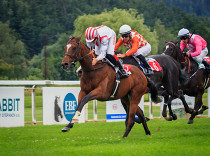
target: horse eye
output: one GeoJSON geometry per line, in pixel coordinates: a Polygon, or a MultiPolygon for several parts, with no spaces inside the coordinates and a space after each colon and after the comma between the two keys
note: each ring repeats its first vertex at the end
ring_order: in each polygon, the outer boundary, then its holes
{"type": "Polygon", "coordinates": [[[74,52],[76,49],[76,47],[73,47],[74,52]]]}

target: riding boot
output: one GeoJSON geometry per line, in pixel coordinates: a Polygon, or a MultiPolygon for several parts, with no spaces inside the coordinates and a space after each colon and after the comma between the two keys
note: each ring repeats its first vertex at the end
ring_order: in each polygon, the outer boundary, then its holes
{"type": "Polygon", "coordinates": [[[116,60],[116,66],[119,67],[119,70],[121,74],[121,78],[127,78],[128,76],[128,75],[123,67],[122,63],[121,63],[119,59],[117,62],[116,60]]]}
{"type": "Polygon", "coordinates": [[[153,71],[151,67],[148,63],[143,55],[139,55],[137,56],[144,65],[146,69],[145,71],[144,69],[144,74],[148,76],[149,76],[154,73],[153,72],[153,71]]]}
{"type": "Polygon", "coordinates": [[[203,63],[208,74],[210,74],[210,65],[204,58],[202,62],[203,63]]]}

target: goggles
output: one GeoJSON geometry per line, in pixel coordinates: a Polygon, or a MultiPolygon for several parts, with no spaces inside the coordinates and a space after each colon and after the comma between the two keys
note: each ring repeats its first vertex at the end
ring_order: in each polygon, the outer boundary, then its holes
{"type": "Polygon", "coordinates": [[[181,36],[180,38],[181,40],[185,40],[189,37],[187,36],[181,36]]]}
{"type": "Polygon", "coordinates": [[[123,38],[125,37],[125,38],[129,36],[131,34],[124,34],[120,36],[123,38]]]}

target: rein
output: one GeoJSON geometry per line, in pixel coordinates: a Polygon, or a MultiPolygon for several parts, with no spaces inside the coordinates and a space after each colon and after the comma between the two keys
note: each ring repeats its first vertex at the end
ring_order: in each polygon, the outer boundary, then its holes
{"type": "Polygon", "coordinates": [[[180,63],[185,64],[188,60],[188,74],[190,71],[190,62],[189,57],[185,56],[185,61],[180,63]]]}

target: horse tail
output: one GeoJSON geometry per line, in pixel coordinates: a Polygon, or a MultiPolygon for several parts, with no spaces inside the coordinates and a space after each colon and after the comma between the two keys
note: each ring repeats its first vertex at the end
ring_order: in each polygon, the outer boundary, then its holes
{"type": "Polygon", "coordinates": [[[158,91],[153,81],[149,79],[146,80],[148,80],[148,84],[147,85],[150,90],[151,96],[152,101],[156,103],[159,103],[163,101],[159,98],[161,97],[158,97],[158,91]]]}

